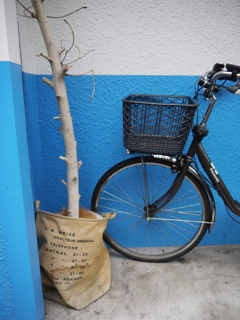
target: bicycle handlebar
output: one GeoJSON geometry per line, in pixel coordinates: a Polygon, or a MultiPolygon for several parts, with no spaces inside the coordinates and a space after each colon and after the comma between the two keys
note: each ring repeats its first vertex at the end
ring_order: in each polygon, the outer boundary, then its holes
{"type": "MultiPolygon", "coordinates": [[[[218,88],[219,88],[216,84],[217,80],[226,80],[236,82],[239,78],[240,80],[240,66],[229,64],[223,65],[225,64],[221,62],[217,62],[214,66],[212,70],[207,72],[203,77],[199,79],[198,84],[204,88],[205,88],[204,93],[204,94],[206,98],[210,98],[212,96],[213,92],[218,92],[218,88]]],[[[235,94],[240,94],[240,81],[235,85],[227,88],[229,91],[235,94]]]]}

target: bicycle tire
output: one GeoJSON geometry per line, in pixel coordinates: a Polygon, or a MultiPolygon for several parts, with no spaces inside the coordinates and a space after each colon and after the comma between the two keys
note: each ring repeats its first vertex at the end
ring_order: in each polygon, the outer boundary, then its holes
{"type": "Polygon", "coordinates": [[[92,210],[101,214],[112,211],[116,213],[116,218],[108,222],[107,228],[104,234],[104,239],[106,243],[118,252],[134,260],[149,262],[163,262],[178,258],[193,249],[201,240],[205,234],[210,220],[210,210],[208,197],[204,188],[197,178],[190,172],[188,171],[179,191],[171,201],[159,212],[152,218],[147,218],[144,208],[146,202],[146,184],[148,189],[149,199],[154,201],[166,192],[170,187],[176,175],[171,171],[172,163],[167,161],[148,156],[129,159],[121,162],[112,167],[104,174],[95,187],[92,198],[92,210]],[[142,162],[146,167],[148,183],[144,183],[142,162]]]}

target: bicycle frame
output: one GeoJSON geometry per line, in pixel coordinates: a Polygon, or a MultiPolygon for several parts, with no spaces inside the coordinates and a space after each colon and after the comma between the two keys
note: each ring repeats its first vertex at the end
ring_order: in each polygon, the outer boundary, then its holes
{"type": "Polygon", "coordinates": [[[187,154],[187,155],[192,156],[193,153],[196,153],[201,164],[204,170],[217,190],[219,195],[230,210],[237,215],[240,216],[240,205],[237,201],[233,200],[233,199],[229,191],[225,185],[218,172],[213,164],[210,160],[208,156],[200,142],[201,142],[203,138],[207,135],[208,131],[206,129],[206,125],[209,118],[213,109],[214,105],[216,101],[216,98],[213,94],[210,98],[211,101],[203,118],[203,120],[200,125],[193,128],[193,132],[195,132],[195,136],[187,154]],[[195,143],[195,149],[193,146],[195,143]]]}
{"type": "Polygon", "coordinates": [[[225,185],[218,172],[211,161],[210,160],[205,151],[202,145],[199,143],[196,149],[196,153],[201,164],[204,170],[217,190],[219,195],[230,210],[237,215],[240,216],[240,205],[234,200],[233,199],[229,191],[225,185]]]}
{"type": "MultiPolygon", "coordinates": [[[[148,206],[147,216],[152,217],[170,202],[175,195],[178,191],[189,168],[195,153],[197,155],[200,163],[207,175],[218,192],[219,195],[230,210],[236,215],[240,216],[240,204],[233,199],[229,191],[225,185],[218,172],[209,158],[201,143],[202,139],[207,136],[208,132],[206,128],[206,125],[214,106],[216,98],[213,94],[210,100],[211,100],[201,124],[194,127],[193,131],[195,135],[190,146],[188,151],[186,155],[180,156],[178,158],[172,165],[173,171],[178,172],[172,186],[162,197],[157,200],[152,204],[148,206]]],[[[204,187],[206,190],[206,183],[204,187]]],[[[208,190],[205,191],[209,194],[208,190]]],[[[205,184],[201,181],[203,185],[205,184]]]]}

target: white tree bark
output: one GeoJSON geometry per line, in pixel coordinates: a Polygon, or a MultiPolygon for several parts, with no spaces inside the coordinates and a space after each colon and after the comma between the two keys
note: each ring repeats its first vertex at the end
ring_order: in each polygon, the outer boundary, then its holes
{"type": "Polygon", "coordinates": [[[66,184],[68,196],[68,216],[78,218],[79,216],[79,201],[80,197],[79,192],[79,184],[78,171],[80,164],[77,159],[77,144],[75,139],[73,126],[64,78],[69,68],[67,64],[63,64],[60,59],[61,51],[57,47],[53,38],[48,22],[43,5],[43,0],[31,0],[35,12],[36,18],[39,24],[45,44],[47,50],[48,56],[43,56],[50,62],[52,73],[52,81],[43,77],[43,81],[54,89],[56,97],[62,125],[62,131],[66,153],[64,157],[61,156],[60,159],[65,161],[67,166],[67,180],[66,184]]]}

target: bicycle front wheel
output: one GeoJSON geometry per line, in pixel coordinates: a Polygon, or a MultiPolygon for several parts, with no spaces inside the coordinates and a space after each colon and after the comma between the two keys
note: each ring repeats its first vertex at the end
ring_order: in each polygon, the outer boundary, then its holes
{"type": "Polygon", "coordinates": [[[106,231],[104,235],[104,240],[114,249],[120,253],[132,259],[150,262],[159,262],[171,260],[179,257],[185,254],[194,248],[203,237],[207,229],[207,225],[210,217],[208,197],[204,188],[194,175],[188,172],[178,192],[172,200],[163,208],[152,217],[147,214],[147,207],[153,203],[163,195],[171,187],[176,175],[172,171],[170,162],[154,158],[150,156],[127,159],[119,163],[107,171],[99,181],[95,188],[92,199],[92,210],[100,214],[104,214],[111,211],[115,212],[116,218],[109,221],[106,231]]]}

